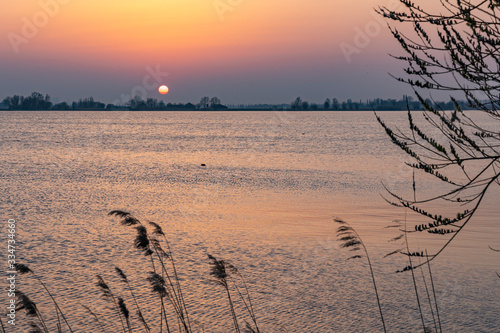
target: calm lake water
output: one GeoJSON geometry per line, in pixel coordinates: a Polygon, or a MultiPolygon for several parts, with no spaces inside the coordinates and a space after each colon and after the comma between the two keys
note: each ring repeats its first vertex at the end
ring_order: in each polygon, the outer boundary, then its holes
{"type": "MultiPolygon", "coordinates": [[[[141,219],[156,221],[162,225],[171,243],[186,294],[188,308],[198,332],[232,332],[232,323],[223,290],[209,281],[208,253],[232,262],[247,279],[261,329],[266,332],[378,332],[382,329],[368,269],[364,259],[344,261],[352,254],[340,248],[335,236],[334,216],[343,218],[357,229],[371,254],[389,332],[414,332],[422,331],[410,274],[393,273],[406,265],[405,259],[397,256],[384,258],[385,254],[398,248],[399,244],[388,240],[398,235],[397,231],[384,228],[397,219],[404,219],[405,211],[389,205],[382,199],[383,184],[405,193],[413,173],[404,166],[405,155],[389,141],[371,112],[292,113],[288,112],[2,112],[0,116],[0,184],[2,191],[0,206],[2,221],[12,218],[17,221],[17,257],[42,277],[63,307],[77,332],[88,332],[92,319],[80,304],[88,306],[103,317],[109,331],[120,327],[94,284],[96,274],[101,274],[132,308],[132,302],[114,273],[114,266],[119,266],[128,274],[152,325],[158,332],[158,305],[145,280],[150,268],[146,259],[132,247],[134,233],[106,215],[113,209],[129,210],[141,219]]],[[[500,281],[494,271],[500,271],[500,255],[487,247],[500,248],[499,194],[498,187],[493,189],[475,218],[449,249],[432,264],[444,332],[500,332],[500,281]]],[[[18,287],[32,297],[49,319],[55,313],[41,288],[27,276],[18,277],[18,287]]],[[[415,249],[433,248],[444,238],[435,237],[409,241],[415,249]]],[[[404,128],[405,112],[381,112],[385,120],[404,128]]],[[[28,320],[21,316],[15,328],[9,327],[8,332],[25,332],[28,320]]],[[[432,194],[440,188],[422,178],[422,190],[432,194]]],[[[0,259],[6,267],[6,234],[4,229],[0,259]]],[[[425,321],[433,327],[428,303],[423,301],[425,321]]],[[[5,291],[0,298],[3,313],[8,300],[5,291]]],[[[422,300],[427,297],[420,281],[422,300]]]]}

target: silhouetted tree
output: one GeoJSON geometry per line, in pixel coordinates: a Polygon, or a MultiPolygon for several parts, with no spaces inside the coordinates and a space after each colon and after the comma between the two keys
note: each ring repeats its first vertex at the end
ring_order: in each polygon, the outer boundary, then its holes
{"type": "Polygon", "coordinates": [[[20,109],[22,100],[20,99],[23,97],[16,95],[15,95],[11,97],[6,97],[3,102],[8,105],[10,110],[16,110],[20,109]]]}
{"type": "Polygon", "coordinates": [[[159,104],[157,99],[149,98],[148,98],[145,103],[146,103],[146,108],[149,110],[158,110],[159,108],[159,104]]]}
{"type": "Polygon", "coordinates": [[[500,35],[498,10],[500,2],[496,0],[486,0],[477,2],[444,0],[438,3],[441,7],[433,10],[406,0],[401,0],[403,11],[394,11],[381,7],[379,12],[388,19],[402,25],[399,29],[391,26],[391,31],[406,54],[397,58],[409,64],[405,71],[410,76],[396,79],[411,85],[425,110],[420,123],[409,110],[407,131],[396,129],[377,116],[378,120],[392,141],[414,160],[407,164],[413,168],[416,175],[422,173],[432,177],[442,186],[442,194],[421,197],[417,191],[423,184],[413,180],[413,197],[404,197],[389,190],[393,204],[410,209],[429,221],[427,223],[416,225],[414,231],[447,237],[440,249],[428,255],[418,252],[406,255],[422,257],[426,259],[421,265],[436,258],[456,237],[472,219],[486,195],[494,187],[500,185],[500,132],[500,114],[498,110],[500,103],[500,35]],[[438,90],[463,93],[470,106],[482,112],[466,113],[458,102],[453,98],[454,112],[446,112],[422,97],[422,89],[438,90]],[[448,205],[455,209],[455,214],[446,216],[442,211],[448,205]],[[482,113],[490,117],[487,123],[477,121],[482,113]],[[427,208],[432,204],[434,208],[427,208]]]}
{"type": "Polygon", "coordinates": [[[331,102],[329,98],[328,97],[325,101],[323,106],[325,110],[329,110],[331,106],[331,102]]]}
{"type": "Polygon", "coordinates": [[[302,108],[302,104],[303,102],[301,98],[299,97],[297,97],[291,104],[292,111],[293,110],[301,110],[302,108]]]}
{"type": "MultiPolygon", "coordinates": [[[[202,100],[204,107],[200,104],[194,105],[192,103],[182,104],[183,103],[175,104],[170,103],[166,106],[164,101],[151,98],[146,99],[145,101],[138,97],[131,99],[123,106],[119,106],[112,104],[105,104],[97,101],[92,97],[85,98],[69,104],[60,103],[51,107],[50,97],[35,93],[27,97],[16,95],[4,98],[3,102],[12,110],[45,109],[63,110],[67,107],[74,110],[91,109],[109,109],[107,110],[128,108],[134,110],[192,110],[201,109],[224,110],[228,108],[221,104],[220,100],[216,97],[212,98],[204,97],[202,100]]],[[[405,110],[408,104],[413,109],[422,109],[420,101],[412,101],[412,97],[404,96],[402,100],[390,99],[378,99],[356,102],[350,101],[351,110],[405,110]]],[[[314,110],[319,107],[314,103],[308,104],[299,97],[291,103],[294,110],[303,110],[305,107],[314,110]]],[[[286,104],[277,105],[265,104],[257,104],[253,105],[247,105],[246,108],[275,110],[288,108],[286,104]]],[[[434,107],[439,107],[445,109],[452,109],[454,105],[453,101],[443,102],[433,102],[427,99],[426,102],[434,107]]],[[[335,97],[329,107],[334,110],[349,110],[348,102],[341,104],[335,97]]],[[[467,108],[467,103],[462,101],[456,101],[462,109],[467,108]]],[[[331,100],[327,98],[322,107],[328,107],[328,102],[331,100]]]]}
{"type": "Polygon", "coordinates": [[[347,102],[347,109],[352,110],[353,108],[353,104],[352,99],[348,99],[347,102]]]}
{"type": "Polygon", "coordinates": [[[339,110],[340,106],[340,103],[338,99],[337,98],[333,98],[332,103],[332,109],[335,110],[339,110]]]}
{"type": "Polygon", "coordinates": [[[500,42],[499,15],[500,2],[496,0],[483,0],[474,2],[458,0],[446,0],[441,2],[440,8],[434,9],[429,9],[422,5],[405,0],[401,0],[403,11],[394,11],[383,7],[378,11],[385,17],[399,24],[400,28],[391,27],[391,32],[400,44],[406,55],[397,58],[408,64],[405,70],[409,77],[397,78],[399,81],[407,83],[416,89],[420,88],[447,91],[455,91],[463,93],[471,106],[491,114],[496,118],[500,117],[497,111],[500,105],[500,57],[499,46],[500,42]]]}
{"type": "Polygon", "coordinates": [[[147,108],[146,102],[139,96],[135,96],[135,97],[129,100],[126,104],[127,107],[132,110],[146,110],[147,108]]]}
{"type": "Polygon", "coordinates": [[[93,97],[88,97],[90,98],[79,99],[75,106],[74,104],[73,107],[75,109],[104,109],[106,105],[103,103],[95,101],[93,97]]]}
{"type": "Polygon", "coordinates": [[[49,95],[43,95],[37,92],[33,92],[30,96],[27,97],[15,95],[12,97],[8,97],[3,100],[8,105],[11,110],[47,110],[52,107],[52,103],[49,95]]]}
{"type": "Polygon", "coordinates": [[[199,104],[200,108],[207,109],[208,109],[208,108],[210,104],[210,98],[207,96],[203,97],[202,97],[199,104]]]}
{"type": "Polygon", "coordinates": [[[220,99],[216,97],[212,97],[210,100],[210,107],[212,110],[216,110],[221,103],[220,99]]]}
{"type": "Polygon", "coordinates": [[[2,102],[3,104],[8,106],[10,110],[11,109],[12,111],[11,104],[11,103],[9,99],[10,98],[12,97],[6,97],[2,102]]]}

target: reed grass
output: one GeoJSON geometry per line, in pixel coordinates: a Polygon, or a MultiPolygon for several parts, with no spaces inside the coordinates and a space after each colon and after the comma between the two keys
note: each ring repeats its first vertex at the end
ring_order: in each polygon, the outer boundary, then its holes
{"type": "MultiPolygon", "coordinates": [[[[159,333],[190,333],[195,332],[189,314],[189,307],[186,301],[172,250],[165,233],[159,224],[152,222],[144,223],[130,213],[118,210],[114,210],[107,214],[118,218],[120,224],[133,230],[135,234],[133,245],[149,262],[151,270],[147,275],[146,280],[149,285],[151,293],[157,298],[159,304],[156,315],[152,314],[153,322],[159,324],[159,333]]],[[[132,282],[121,268],[115,266],[114,271],[123,285],[122,289],[117,289],[108,284],[101,275],[96,275],[95,285],[100,291],[103,298],[112,305],[111,310],[115,317],[105,316],[96,312],[88,306],[82,305],[86,312],[91,316],[97,327],[91,324],[87,331],[92,332],[98,330],[107,333],[106,322],[110,321],[120,323],[118,332],[129,333],[138,331],[137,326],[143,332],[149,333],[153,331],[138,300],[132,282]],[[121,295],[124,291],[129,293],[135,312],[130,310],[127,304],[126,298],[121,295]]],[[[228,311],[234,325],[234,333],[249,332],[260,333],[249,290],[243,277],[235,266],[224,260],[208,255],[210,267],[209,276],[219,285],[224,287],[225,295],[228,301],[228,311]],[[235,296],[244,306],[246,313],[238,313],[234,303],[235,296]],[[245,322],[244,328],[239,322],[245,322]]],[[[25,294],[19,291],[16,294],[17,301],[15,310],[24,310],[27,317],[32,319],[30,332],[35,333],[63,332],[63,325],[69,332],[73,333],[72,327],[56,300],[43,281],[31,268],[22,264],[16,264],[16,270],[22,275],[30,275],[36,280],[50,298],[55,307],[56,320],[54,324],[55,330],[44,317],[35,303],[25,294]]],[[[1,322],[2,332],[6,330],[1,322]]]]}
{"type": "Polygon", "coordinates": [[[32,270],[27,266],[16,263],[15,268],[21,275],[26,274],[30,274],[34,277],[47,293],[55,307],[57,318],[57,324],[59,328],[59,332],[61,329],[61,317],[71,333],[73,333],[73,331],[70,324],[69,324],[67,319],[54,297],[40,277],[32,270]]]}
{"type": "Polygon", "coordinates": [[[213,255],[207,254],[211,264],[211,269],[210,274],[213,278],[212,281],[224,288],[227,294],[228,299],[233,321],[235,328],[235,332],[240,333],[241,331],[235,311],[234,306],[229,288],[229,281],[230,273],[233,269],[232,265],[223,260],[219,260],[212,256],[213,255]]]}
{"type": "Polygon", "coordinates": [[[140,322],[148,333],[151,331],[149,326],[147,323],[146,319],[145,319],[142,311],[134,292],[126,275],[120,268],[116,267],[115,266],[115,270],[118,276],[119,276],[123,283],[125,283],[129,291],[134,302],[134,304],[136,308],[136,314],[140,322]]]}
{"type": "MultiPolygon", "coordinates": [[[[192,324],[199,326],[205,333],[205,327],[196,321],[189,319],[189,302],[186,301],[171,247],[165,234],[160,225],[154,222],[144,223],[128,212],[115,210],[108,214],[117,217],[121,225],[134,231],[133,245],[149,264],[151,269],[146,278],[153,296],[157,299],[159,306],[146,316],[138,300],[133,283],[121,268],[114,266],[114,270],[123,288],[116,288],[107,283],[102,276],[97,275],[95,284],[103,296],[112,306],[113,318],[97,313],[87,306],[81,305],[91,316],[96,325],[88,328],[88,332],[100,331],[106,333],[107,321],[111,320],[119,324],[122,333],[130,333],[139,331],[149,333],[153,331],[152,326],[146,318],[153,318],[151,323],[159,324],[159,333],[189,333],[196,332],[192,324]],[[135,312],[130,310],[123,293],[128,293],[135,312]]],[[[216,286],[221,287],[228,304],[228,314],[233,323],[232,331],[239,333],[261,333],[248,286],[243,276],[237,268],[226,260],[207,254],[209,265],[209,276],[216,286]],[[235,299],[243,306],[236,309],[235,299]]],[[[22,264],[16,264],[16,270],[21,274],[33,277],[49,297],[55,308],[56,319],[51,321],[46,320],[34,302],[25,294],[21,292],[16,293],[17,298],[16,309],[25,311],[27,317],[32,319],[30,331],[34,333],[64,332],[63,327],[73,333],[70,322],[40,276],[27,266],[22,264]],[[48,324],[52,322],[56,326],[55,330],[48,324]]],[[[349,223],[337,218],[333,220],[338,224],[337,235],[342,247],[355,253],[346,260],[366,257],[383,330],[387,332],[387,328],[372,262],[368,251],[359,234],[349,223]]],[[[431,281],[428,286],[422,268],[419,264],[433,321],[435,332],[442,332],[441,322],[433,277],[429,261],[427,261],[428,273],[431,281]]],[[[389,254],[402,253],[408,256],[409,265],[400,271],[411,271],[414,289],[424,332],[433,332],[425,324],[412,258],[425,256],[419,253],[410,253],[406,232],[392,240],[404,239],[406,252],[400,249],[389,254]]],[[[6,330],[1,322],[2,332],[6,330]]]]}
{"type": "MultiPolygon", "coordinates": [[[[342,242],[341,247],[349,249],[351,251],[359,251],[362,249],[364,253],[367,260],[370,271],[370,273],[379,311],[384,332],[387,332],[387,330],[379,296],[377,285],[372,265],[368,251],[360,236],[354,228],[352,228],[350,224],[338,218],[335,218],[334,221],[340,225],[337,231],[338,240],[342,242]]],[[[361,255],[356,254],[347,259],[353,259],[362,258],[361,255]]]]}
{"type": "Polygon", "coordinates": [[[99,318],[91,308],[86,306],[87,305],[80,304],[94,319],[103,333],[106,333],[106,330],[105,330],[103,325],[100,319],[99,318]]]}
{"type": "MultiPolygon", "coordinates": [[[[407,256],[409,265],[400,270],[395,273],[411,272],[413,292],[416,298],[418,313],[422,329],[424,333],[442,333],[442,328],[434,281],[430,261],[427,262],[429,284],[428,283],[421,264],[414,265],[412,258],[416,257],[420,258],[428,256],[425,250],[425,256],[423,251],[410,253],[409,249],[406,225],[406,218],[405,216],[404,229],[402,229],[401,221],[395,221],[395,224],[385,228],[398,228],[403,233],[389,241],[395,241],[403,239],[403,245],[406,250],[406,252],[401,248],[385,255],[384,258],[395,254],[402,254],[407,256]],[[419,293],[417,279],[414,272],[415,268],[419,268],[422,276],[422,281],[427,296],[427,300],[434,327],[434,330],[428,327],[425,322],[423,309],[419,293]],[[429,290],[429,285],[433,292],[429,290]]],[[[365,255],[356,254],[347,258],[346,260],[361,258],[366,257],[368,264],[377,303],[384,332],[387,332],[385,321],[372,264],[368,251],[360,236],[350,224],[337,218],[333,220],[341,226],[337,230],[338,239],[341,243],[341,247],[356,252],[362,250],[365,255]]]]}

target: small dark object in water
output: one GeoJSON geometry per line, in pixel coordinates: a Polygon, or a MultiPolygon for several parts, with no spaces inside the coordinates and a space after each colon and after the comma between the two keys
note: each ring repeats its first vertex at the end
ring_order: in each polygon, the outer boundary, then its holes
{"type": "Polygon", "coordinates": [[[201,164],[202,167],[205,167],[207,165],[205,164],[201,164]]]}

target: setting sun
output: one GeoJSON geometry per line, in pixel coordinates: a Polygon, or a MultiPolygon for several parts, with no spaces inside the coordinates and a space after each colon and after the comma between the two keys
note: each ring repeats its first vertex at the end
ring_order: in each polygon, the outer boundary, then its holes
{"type": "Polygon", "coordinates": [[[169,92],[169,88],[165,85],[161,85],[163,86],[160,86],[158,90],[160,93],[160,94],[164,95],[168,93],[169,92]]]}

